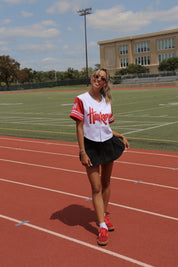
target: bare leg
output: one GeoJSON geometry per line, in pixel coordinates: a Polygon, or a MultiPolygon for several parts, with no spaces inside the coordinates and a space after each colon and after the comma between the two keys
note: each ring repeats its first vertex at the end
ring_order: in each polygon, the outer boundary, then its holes
{"type": "Polygon", "coordinates": [[[107,212],[107,208],[110,196],[111,189],[110,186],[110,179],[112,171],[113,166],[113,162],[110,163],[102,165],[101,172],[101,177],[102,189],[102,193],[104,206],[104,210],[105,214],[107,212]]]}
{"type": "Polygon", "coordinates": [[[91,186],[92,192],[92,196],[93,204],[96,214],[97,218],[99,223],[104,222],[104,206],[102,193],[102,189],[101,178],[99,172],[99,166],[94,166],[92,167],[88,167],[86,168],[88,176],[91,186]]]}

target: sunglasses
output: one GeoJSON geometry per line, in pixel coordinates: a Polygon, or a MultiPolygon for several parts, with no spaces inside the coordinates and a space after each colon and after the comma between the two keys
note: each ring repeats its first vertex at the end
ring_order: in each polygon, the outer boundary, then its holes
{"type": "Polygon", "coordinates": [[[93,75],[94,78],[97,79],[100,77],[103,82],[106,82],[106,78],[100,76],[96,74],[97,75],[93,75]]]}

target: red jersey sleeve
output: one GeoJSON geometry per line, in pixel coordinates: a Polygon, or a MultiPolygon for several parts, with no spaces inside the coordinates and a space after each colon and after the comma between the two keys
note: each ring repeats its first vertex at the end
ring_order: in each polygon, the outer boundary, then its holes
{"type": "Polygon", "coordinates": [[[78,120],[76,119],[83,121],[84,115],[84,113],[83,102],[77,97],[76,96],[73,106],[70,116],[70,118],[71,118],[75,120],[78,120]]]}

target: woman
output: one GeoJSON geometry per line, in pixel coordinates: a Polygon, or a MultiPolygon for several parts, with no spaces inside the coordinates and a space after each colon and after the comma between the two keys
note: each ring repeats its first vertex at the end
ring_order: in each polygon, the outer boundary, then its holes
{"type": "Polygon", "coordinates": [[[106,69],[100,69],[95,71],[91,78],[91,87],[88,92],[86,92],[76,97],[70,117],[76,121],[77,138],[78,140],[80,158],[81,162],[86,168],[87,174],[91,185],[92,193],[92,199],[98,222],[99,228],[100,226],[97,242],[100,245],[106,245],[108,242],[108,231],[113,231],[114,227],[110,221],[107,214],[107,210],[110,194],[110,179],[113,166],[113,161],[119,157],[120,157],[125,148],[129,148],[129,144],[126,138],[122,135],[111,130],[109,123],[115,122],[114,121],[111,104],[111,95],[109,85],[109,75],[106,69]]]}

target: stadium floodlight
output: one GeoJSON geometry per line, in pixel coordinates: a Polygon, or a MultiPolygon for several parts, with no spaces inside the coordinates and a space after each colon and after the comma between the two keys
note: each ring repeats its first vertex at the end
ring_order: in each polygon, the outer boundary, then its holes
{"type": "Polygon", "coordinates": [[[87,45],[87,37],[86,22],[86,15],[88,15],[92,13],[92,8],[85,8],[87,9],[78,10],[77,13],[79,13],[79,16],[84,16],[84,20],[85,36],[85,45],[86,61],[86,74],[87,88],[88,86],[88,60],[87,45]]]}

